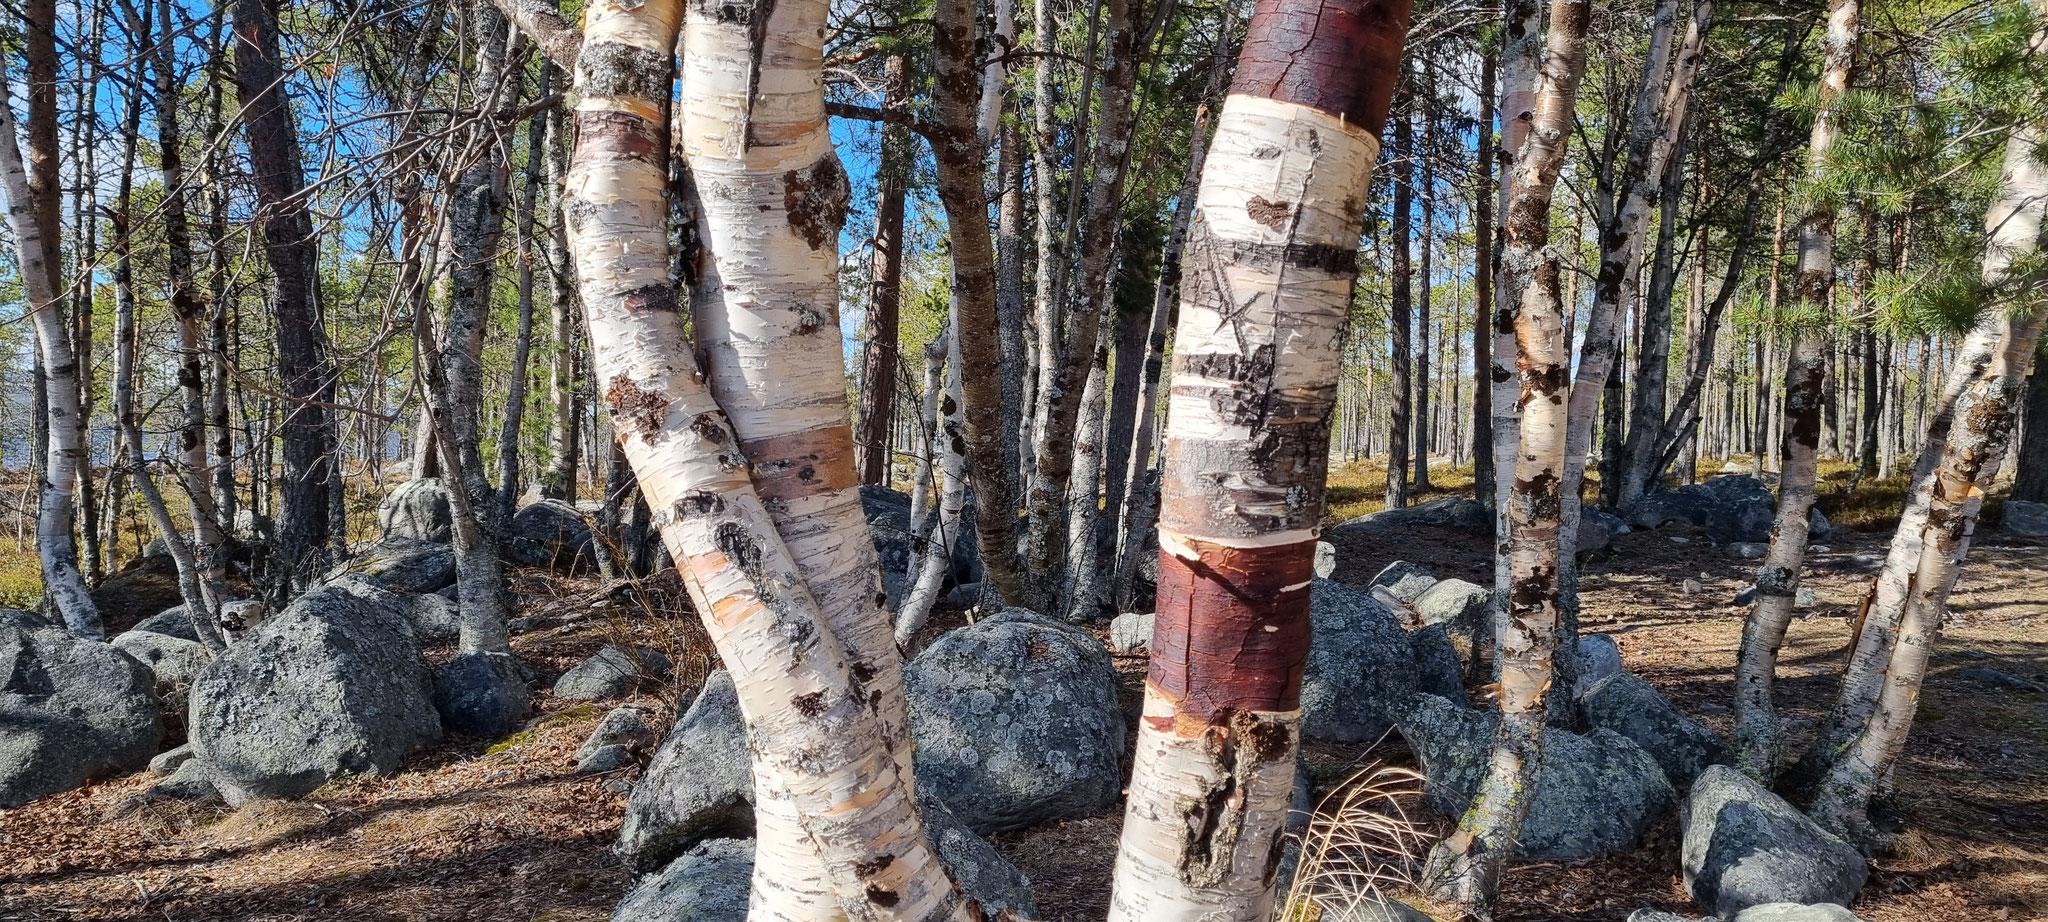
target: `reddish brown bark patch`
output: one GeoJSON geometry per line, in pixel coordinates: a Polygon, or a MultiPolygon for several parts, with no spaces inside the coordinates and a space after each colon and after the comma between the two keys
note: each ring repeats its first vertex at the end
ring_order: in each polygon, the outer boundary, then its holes
{"type": "Polygon", "coordinates": [[[614,110],[576,111],[577,140],[573,156],[575,163],[632,161],[651,163],[665,162],[666,152],[655,124],[642,116],[614,110]]]}
{"type": "Polygon", "coordinates": [[[1377,136],[1386,121],[1401,57],[1412,4],[1409,0],[1258,0],[1230,92],[1306,105],[1340,116],[1377,136]]]}
{"type": "Polygon", "coordinates": [[[752,477],[758,494],[765,500],[787,500],[855,487],[859,483],[850,431],[841,425],[828,428],[743,442],[740,452],[751,461],[752,477]]]}
{"type": "Polygon", "coordinates": [[[1290,213],[1290,205],[1285,202],[1268,201],[1265,197],[1254,195],[1246,205],[1248,215],[1251,219],[1275,231],[1283,230],[1290,213]]]}
{"type": "Polygon", "coordinates": [[[1309,583],[1313,574],[1314,540],[1267,548],[1238,548],[1183,538],[1196,548],[1198,559],[1188,560],[1161,549],[1156,625],[1148,681],[1177,704],[1182,717],[1213,724],[1238,711],[1284,711],[1298,708],[1302,672],[1309,647],[1309,583]]]}

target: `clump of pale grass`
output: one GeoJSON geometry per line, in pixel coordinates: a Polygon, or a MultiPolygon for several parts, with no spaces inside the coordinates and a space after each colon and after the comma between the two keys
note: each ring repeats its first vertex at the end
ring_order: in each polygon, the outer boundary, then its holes
{"type": "Polygon", "coordinates": [[[1402,800],[1420,794],[1423,776],[1409,769],[1375,763],[1358,771],[1323,798],[1301,836],[1299,864],[1285,900],[1283,918],[1289,922],[1345,922],[1367,918],[1365,911],[1386,901],[1386,891],[1413,888],[1415,870],[1430,845],[1425,826],[1408,816],[1402,800]]]}

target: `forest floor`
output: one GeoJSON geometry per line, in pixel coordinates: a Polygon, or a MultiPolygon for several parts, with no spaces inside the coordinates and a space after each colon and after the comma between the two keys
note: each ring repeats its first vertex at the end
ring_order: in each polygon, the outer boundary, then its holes
{"type": "MultiPolygon", "coordinates": [[[[611,849],[623,815],[624,777],[573,775],[571,756],[606,708],[541,696],[530,730],[493,744],[459,738],[414,755],[398,776],[337,782],[298,802],[258,802],[234,812],[132,804],[152,780],[136,775],[0,812],[0,922],[95,920],[268,920],[598,922],[631,884],[611,849]]],[[[1968,922],[2048,920],[2048,695],[1975,682],[1961,670],[1980,666],[2048,685],[2048,544],[1990,537],[1979,542],[1960,581],[1892,800],[1906,827],[1893,853],[1879,857],[1855,909],[1870,922],[1968,922]]],[[[1727,558],[1694,530],[1666,529],[1620,536],[1609,555],[1587,567],[1582,584],[1585,630],[1615,634],[1627,666],[1716,730],[1728,731],[1732,670],[1743,610],[1730,604],[1754,565],[1727,558]]],[[[548,681],[608,642],[632,639],[677,653],[678,675],[665,687],[644,689],[637,702],[672,714],[712,665],[693,621],[665,593],[630,593],[594,606],[591,581],[522,574],[515,581],[520,613],[537,620],[514,646],[548,681]]],[[[1516,922],[1620,922],[1639,907],[1692,911],[1678,875],[1678,829],[1670,816],[1633,853],[1592,860],[1517,865],[1504,884],[1504,919],[1516,922]]],[[[1830,701],[1868,571],[1853,558],[1883,552],[1885,533],[1838,531],[1813,562],[1808,580],[1822,603],[1793,624],[1781,668],[1780,702],[1794,732],[1811,729],[1830,701]]],[[[1121,815],[1113,814],[996,836],[994,845],[1033,878],[1045,922],[1095,922],[1103,917],[1121,815]]],[[[1361,585],[1393,558],[1421,562],[1440,577],[1491,578],[1487,542],[1451,529],[1410,529],[1393,536],[1341,534],[1337,580],[1361,585]]],[[[1310,756],[1320,786],[1328,787],[1369,763],[1413,764],[1397,735],[1375,746],[1313,746],[1310,756]]],[[[1339,471],[1332,504],[1348,517],[1375,488],[1364,471],[1339,471]]],[[[1143,657],[1119,657],[1127,696],[1141,692],[1143,657]]],[[[1837,506],[1884,506],[1838,490],[1837,506]]]]}

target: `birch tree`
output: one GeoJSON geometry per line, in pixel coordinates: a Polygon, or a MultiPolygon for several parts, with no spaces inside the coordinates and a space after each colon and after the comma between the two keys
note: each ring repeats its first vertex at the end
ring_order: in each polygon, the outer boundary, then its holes
{"type": "Polygon", "coordinates": [[[1337,344],[1351,296],[1364,201],[1400,62],[1410,6],[1403,0],[1263,0],[1254,11],[1232,87],[1219,115],[1189,232],[1163,469],[1158,617],[1110,909],[1111,920],[1264,920],[1273,914],[1276,848],[1293,786],[1299,727],[1299,690],[1309,631],[1309,586],[1324,497],[1330,418],[1340,374],[1337,344]]]}
{"type": "MultiPolygon", "coordinates": [[[[1738,766],[1747,774],[1766,782],[1775,777],[1781,735],[1771,700],[1777,655],[1791,619],[1806,549],[1816,476],[1823,393],[1823,348],[1817,317],[1826,310],[1834,280],[1833,252],[1836,206],[1822,195],[1811,200],[1799,225],[1795,318],[1784,381],[1784,432],[1779,450],[1781,477],[1769,551],[1756,572],[1756,600],[1745,624],[1737,663],[1735,736],[1738,766]]],[[[1810,185],[1824,180],[1830,167],[1829,152],[1843,131],[1839,104],[1849,85],[1859,26],[1860,0],[1831,0],[1820,80],[1819,108],[1811,129],[1807,157],[1807,179],[1810,185]]]]}
{"type": "MultiPolygon", "coordinates": [[[[1512,318],[1497,313],[1496,322],[1511,319],[1520,390],[1513,401],[1495,400],[1518,408],[1513,464],[1497,464],[1497,478],[1511,489],[1502,507],[1508,525],[1501,543],[1509,555],[1509,582],[1496,623],[1501,718],[1478,794],[1453,833],[1431,854],[1425,882],[1434,893],[1459,901],[1474,918],[1491,918],[1501,874],[1531,804],[1556,650],[1559,618],[1560,488],[1565,453],[1570,347],[1564,333],[1560,254],[1550,246],[1549,221],[1552,195],[1569,140],[1573,109],[1586,61],[1587,0],[1561,0],[1552,6],[1533,114],[1511,176],[1500,277],[1503,296],[1516,299],[1512,318]]],[[[1496,441],[1505,435],[1496,424],[1496,441]]]]}
{"type": "MultiPolygon", "coordinates": [[[[52,283],[55,239],[47,234],[17,137],[12,105],[0,105],[0,178],[23,291],[35,329],[44,382],[44,404],[33,409],[45,420],[47,447],[39,490],[36,542],[45,595],[70,632],[95,640],[104,637],[100,614],[87,589],[73,533],[74,489],[88,455],[80,439],[77,362],[60,295],[52,283]]],[[[4,67],[0,69],[0,99],[11,99],[4,67]]],[[[40,134],[31,127],[32,144],[40,134]]],[[[54,160],[55,151],[41,153],[54,160]]]]}
{"type": "MultiPolygon", "coordinates": [[[[663,112],[683,8],[672,0],[620,4],[602,0],[585,10],[585,39],[576,68],[578,140],[567,187],[570,238],[599,377],[622,445],[719,654],[734,676],[753,752],[759,816],[754,911],[765,918],[830,919],[834,908],[853,919],[964,920],[980,910],[959,898],[927,843],[911,801],[898,705],[877,694],[901,678],[880,678],[863,639],[840,636],[839,626],[868,630],[869,600],[841,601],[829,571],[862,556],[832,543],[869,545],[865,531],[782,534],[796,515],[825,519],[838,484],[853,488],[851,442],[843,405],[835,405],[841,451],[808,466],[776,463],[831,440],[806,427],[801,403],[771,406],[735,393],[752,426],[774,423],[793,428],[745,440],[700,378],[669,271],[663,112]],[[811,562],[800,570],[792,544],[811,562]]],[[[684,45],[689,69],[681,129],[701,191],[713,176],[726,185],[695,200],[712,252],[692,264],[725,274],[729,301],[699,306],[699,321],[799,338],[828,327],[836,364],[836,324],[811,301],[817,253],[830,240],[846,190],[823,126],[823,100],[817,84],[824,3],[785,3],[754,9],[759,19],[692,15],[684,45]],[[770,204],[779,222],[760,221],[756,201],[770,204]],[[739,318],[736,308],[755,305],[759,314],[739,318]]],[[[747,382],[729,367],[706,377],[730,393],[747,382]]],[[[874,567],[855,574],[872,588],[874,567]]]]}

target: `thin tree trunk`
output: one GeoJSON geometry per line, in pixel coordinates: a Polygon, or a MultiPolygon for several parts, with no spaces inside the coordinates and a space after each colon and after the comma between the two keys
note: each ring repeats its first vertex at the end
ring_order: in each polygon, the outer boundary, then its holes
{"type": "MultiPolygon", "coordinates": [[[[1073,446],[1073,471],[1069,480],[1065,516],[1067,523],[1066,558],[1062,571],[1066,578],[1057,611],[1071,623],[1084,624],[1098,620],[1100,611],[1099,543],[1096,539],[1101,507],[1100,488],[1104,464],[1102,450],[1108,416],[1105,404],[1109,352],[1107,338],[1099,335],[1083,393],[1073,446]]],[[[1112,322],[1111,311],[1105,311],[1098,322],[1106,328],[1112,322]]]]}
{"type": "Polygon", "coordinates": [[[1164,245],[1151,308],[1139,392],[1131,408],[1134,415],[1132,441],[1124,481],[1127,485],[1118,519],[1123,525],[1115,568],[1116,603],[1119,611],[1129,611],[1136,604],[1137,572],[1142,555],[1156,553],[1155,525],[1158,512],[1159,485],[1151,464],[1160,414],[1158,394],[1170,320],[1182,280],[1183,259],[1206,159],[1210,150],[1209,131],[1213,114],[1231,69],[1227,53],[1236,23],[1234,4],[1230,13],[1221,17],[1206,82],[1190,133],[1190,158],[1177,193],[1173,221],[1164,245]]]}
{"type": "Polygon", "coordinates": [[[913,508],[912,529],[915,553],[905,579],[912,581],[895,620],[896,645],[907,650],[925,625],[951,565],[953,545],[957,539],[965,495],[957,362],[949,330],[926,346],[926,367],[928,438],[926,456],[914,487],[916,506],[925,503],[930,493],[937,493],[937,517],[933,517],[929,508],[913,508]],[[955,369],[950,378],[946,372],[948,365],[955,369]]]}
{"type": "MultiPolygon", "coordinates": [[[[31,188],[31,176],[22,159],[11,106],[0,106],[0,188],[5,191],[9,228],[13,237],[20,280],[34,326],[43,370],[45,404],[34,409],[46,420],[47,451],[40,488],[36,538],[45,596],[68,629],[82,637],[101,639],[104,635],[99,613],[89,594],[73,536],[74,490],[88,454],[79,439],[77,364],[57,287],[53,284],[55,235],[45,229],[54,223],[42,212],[55,201],[54,187],[47,191],[31,188]]],[[[33,155],[55,167],[54,118],[47,132],[32,123],[36,106],[31,96],[32,121],[28,135],[32,149],[48,143],[33,155]]],[[[47,27],[51,20],[28,18],[30,34],[47,27]]],[[[8,97],[4,68],[0,68],[0,98],[8,97]]]]}
{"type": "Polygon", "coordinates": [[[1060,545],[1065,533],[1065,507],[1073,466],[1073,446],[1088,370],[1096,350],[1122,214],[1123,187],[1135,114],[1135,90],[1139,69],[1137,31],[1129,0],[1105,0],[1107,61],[1102,73],[1101,117],[1090,155],[1085,216],[1078,228],[1070,228],[1069,244],[1078,229],[1081,253],[1078,277],[1066,285],[1055,284],[1056,296],[1072,302],[1066,310],[1064,341],[1054,341],[1042,320],[1038,405],[1034,408],[1035,466],[1027,494],[1028,541],[1026,555],[1030,578],[1024,587],[1026,607],[1052,612],[1064,562],[1060,545]]]}
{"type": "MultiPolygon", "coordinates": [[[[897,373],[900,363],[899,318],[902,284],[902,246],[906,186],[914,158],[908,128],[900,124],[883,124],[881,154],[876,177],[876,228],[873,243],[856,433],[860,483],[889,486],[893,460],[889,436],[894,427],[897,373]]],[[[909,88],[903,56],[892,55],[885,64],[884,108],[892,112],[907,108],[909,88]]]]}
{"type": "Polygon", "coordinates": [[[1415,293],[1416,319],[1414,351],[1414,386],[1413,491],[1419,494],[1433,490],[1427,465],[1433,446],[1433,421],[1430,398],[1431,383],[1431,313],[1433,288],[1434,200],[1435,173],[1427,146],[1435,134],[1434,114],[1436,89],[1433,72],[1426,56],[1422,58],[1423,74],[1415,97],[1423,117],[1422,129],[1412,148],[1414,173],[1419,173],[1415,191],[1420,207],[1418,286],[1415,293]]]}
{"type": "MultiPolygon", "coordinates": [[[[1785,435],[1780,447],[1781,475],[1770,548],[1756,574],[1757,598],[1745,623],[1737,664],[1736,703],[1736,756],[1739,769],[1768,784],[1775,776],[1782,733],[1771,700],[1778,652],[1792,616],[1809,534],[1809,513],[1813,500],[1824,385],[1822,332],[1807,322],[1790,328],[1789,359],[1784,378],[1785,435]]],[[[1859,0],[1830,0],[1818,110],[1811,130],[1807,158],[1808,182],[1825,180],[1831,149],[1841,135],[1841,116],[1837,107],[1850,82],[1858,31],[1859,0]]],[[[1826,310],[1834,279],[1835,208],[1822,198],[1809,205],[1799,224],[1799,254],[1795,293],[1803,312],[1826,310]]]]}
{"type": "Polygon", "coordinates": [[[1492,399],[1494,387],[1492,382],[1494,230],[1494,163],[1497,158],[1495,122],[1496,66],[1494,56],[1482,49],[1478,93],[1479,115],[1475,140],[1474,164],[1479,174],[1474,194],[1474,301],[1472,348],[1474,376],[1471,452],[1475,462],[1474,493],[1483,502],[1491,501],[1495,492],[1495,472],[1492,399]]]}
{"type": "MultiPolygon", "coordinates": [[[[528,149],[521,193],[516,207],[517,235],[517,323],[504,418],[501,425],[498,448],[496,514],[501,527],[510,523],[521,491],[519,452],[526,402],[533,327],[537,221],[536,217],[545,156],[545,114],[536,112],[527,122],[528,149]]],[[[544,98],[552,93],[552,72],[544,69],[538,95],[544,98]]]]}
{"type": "Polygon", "coordinates": [[[691,259],[764,312],[740,318],[723,299],[697,305],[704,349],[728,354],[709,379],[727,392],[746,383],[731,367],[734,333],[780,333],[774,373],[803,385],[778,408],[729,392],[754,429],[746,442],[699,380],[670,275],[663,112],[682,4],[652,0],[630,8],[597,6],[585,14],[586,42],[577,68],[577,152],[569,179],[571,239],[600,378],[619,433],[711,639],[735,679],[747,720],[757,793],[756,911],[791,918],[962,919],[979,910],[957,896],[923,834],[910,795],[900,690],[893,645],[876,594],[873,553],[859,509],[832,297],[827,300],[846,185],[827,137],[819,71],[826,4],[787,2],[744,10],[730,21],[690,16],[681,128],[701,194],[693,205],[719,260],[691,259]],[[802,364],[829,352],[835,406],[807,406],[802,364]],[[805,571],[779,532],[808,518],[839,550],[811,543],[805,571]],[[839,495],[853,495],[852,522],[830,519],[839,495]],[[866,655],[868,634],[888,645],[877,658],[866,655]],[[863,599],[845,599],[836,591],[857,581],[863,599]],[[785,509],[771,516],[766,498],[785,509]]]}
{"type": "Polygon", "coordinates": [[[1391,160],[1399,166],[1389,180],[1394,190],[1389,232],[1390,274],[1389,328],[1390,332],[1390,401],[1388,455],[1383,503],[1388,510],[1407,506],[1410,487],[1410,433],[1413,422],[1412,326],[1413,316],[1411,252],[1414,143],[1412,121],[1414,93],[1404,85],[1397,93],[1396,105],[1400,110],[1392,125],[1393,145],[1391,160]]]}
{"type": "Polygon", "coordinates": [[[1544,47],[1542,4],[1537,0],[1509,0],[1504,5],[1504,39],[1502,49],[1499,159],[1501,179],[1496,198],[1496,214],[1502,223],[1490,245],[1496,286],[1491,323],[1490,366],[1494,485],[1493,492],[1495,580],[1489,615],[1495,637],[1508,631],[1507,595],[1512,579],[1510,551],[1512,522],[1509,512],[1520,444],[1520,391],[1516,331],[1526,274],[1505,273],[1500,261],[1506,249],[1505,226],[1519,162],[1533,122],[1544,47]]]}
{"type": "MultiPolygon", "coordinates": [[[[540,480],[543,497],[574,502],[576,495],[586,397],[583,385],[584,352],[576,287],[566,240],[565,213],[561,191],[568,167],[567,158],[570,141],[564,127],[561,106],[545,112],[546,136],[545,168],[550,207],[546,220],[547,238],[543,251],[548,263],[547,277],[553,345],[550,361],[550,461],[540,480]]],[[[542,79],[551,87],[563,69],[550,62],[542,79]]]]}
{"type": "MultiPolygon", "coordinates": [[[[2024,428],[2020,443],[2015,483],[2009,499],[2037,503],[2048,502],[2048,365],[2035,369],[2029,380],[2028,392],[2022,417],[2024,428]]],[[[1925,375],[1919,390],[1925,391],[1925,375]]],[[[1920,351],[1924,362],[1925,348],[1920,351]]]]}
{"type": "Polygon", "coordinates": [[[320,571],[325,560],[331,525],[329,488],[336,441],[326,405],[331,402],[334,378],[318,296],[318,248],[306,203],[297,128],[284,87],[275,0],[234,0],[236,81],[247,132],[251,175],[261,213],[266,254],[272,270],[277,373],[281,380],[285,414],[281,432],[284,461],[269,557],[275,571],[267,577],[274,595],[320,571]]]}
{"type": "Polygon", "coordinates": [[[932,142],[938,196],[946,212],[952,265],[952,295],[959,324],[955,329],[961,359],[965,452],[976,504],[976,529],[986,580],[1004,600],[1015,604],[1027,598],[1016,549],[1016,469],[1007,465],[1003,383],[996,373],[1003,361],[993,248],[987,218],[987,198],[982,183],[986,153],[974,129],[979,97],[975,50],[978,36],[972,0],[942,0],[935,9],[937,66],[934,99],[937,123],[932,142]]]}
{"type": "Polygon", "coordinates": [[[1520,346],[1513,358],[1520,370],[1518,457],[1505,510],[1509,519],[1510,582],[1497,639],[1501,719],[1480,791],[1455,832],[1432,852],[1425,881],[1430,890],[1461,902],[1469,916],[1491,918],[1501,876],[1532,800],[1559,624],[1560,487],[1565,458],[1570,347],[1564,336],[1559,255],[1549,245],[1550,201],[1566,152],[1575,101],[1586,60],[1587,0],[1561,0],[1552,6],[1534,118],[1513,174],[1513,187],[1504,225],[1507,243],[1502,260],[1503,289],[1515,292],[1521,304],[1511,332],[1520,346]]]}
{"type": "Polygon", "coordinates": [[[1265,0],[1256,9],[1198,194],[1174,366],[1174,406],[1165,453],[1158,620],[1109,916],[1110,920],[1265,920],[1273,910],[1278,838],[1292,792],[1298,742],[1300,669],[1307,653],[1309,590],[1340,368],[1339,339],[1357,273],[1356,250],[1366,196],[1407,27],[1408,3],[1265,0]]]}
{"type": "MultiPolygon", "coordinates": [[[[1909,505],[1910,520],[1903,520],[1878,583],[1873,620],[1898,626],[1882,672],[1885,677],[1870,713],[1827,772],[1810,812],[1823,827],[1858,838],[1868,829],[1867,806],[1878,785],[1894,765],[1909,736],[1931,652],[1938,642],[1950,592],[1963,564],[1985,496],[2005,458],[2022,394],[2048,312],[2041,308],[2037,294],[2019,294],[2014,305],[2012,289],[2023,282],[2017,265],[2038,251],[2048,186],[2048,168],[2036,156],[2044,135],[2038,124],[2015,128],[2006,145],[2000,189],[1986,215],[1987,244],[1981,278],[1994,297],[1958,353],[1950,374],[1949,389],[1960,392],[1948,415],[1966,422],[1930,443],[1918,466],[1932,469],[1932,476],[1918,478],[1909,505]]],[[[2048,32],[2034,34],[2033,52],[2048,50],[2048,32]]]]}

